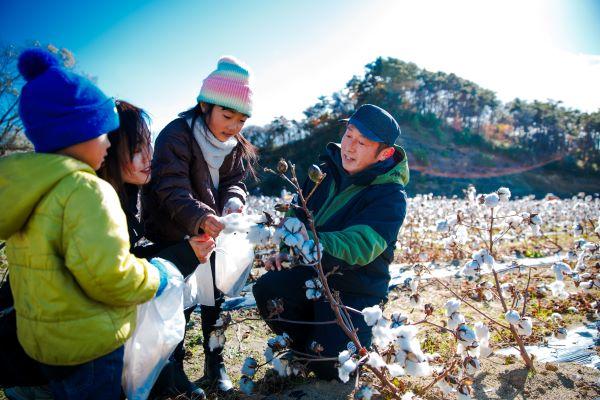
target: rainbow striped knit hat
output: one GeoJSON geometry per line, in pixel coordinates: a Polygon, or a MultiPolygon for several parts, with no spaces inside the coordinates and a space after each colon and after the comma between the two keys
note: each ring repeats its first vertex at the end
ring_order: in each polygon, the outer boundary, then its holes
{"type": "Polygon", "coordinates": [[[210,74],[203,82],[200,92],[197,98],[198,103],[203,102],[214,104],[233,109],[241,113],[251,116],[252,110],[252,91],[249,85],[249,73],[248,68],[242,65],[242,63],[233,57],[225,56],[218,61],[217,69],[210,74]]]}

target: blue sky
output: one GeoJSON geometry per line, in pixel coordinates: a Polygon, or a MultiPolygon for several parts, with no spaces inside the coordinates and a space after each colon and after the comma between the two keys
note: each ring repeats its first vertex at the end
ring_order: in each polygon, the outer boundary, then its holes
{"type": "Polygon", "coordinates": [[[318,96],[327,95],[342,88],[351,77],[364,71],[364,65],[382,55],[413,62],[428,69],[455,73],[495,91],[504,102],[513,98],[562,100],[568,106],[592,112],[600,107],[600,0],[456,1],[346,0],[263,1],[253,0],[224,2],[196,0],[115,1],[80,1],[28,2],[4,0],[0,3],[0,42],[21,44],[33,39],[72,49],[78,62],[78,68],[97,77],[99,86],[109,95],[128,100],[148,110],[154,121],[153,130],[159,130],[180,111],[193,105],[203,78],[212,71],[220,55],[234,55],[252,67],[255,86],[255,111],[250,123],[263,125],[278,115],[301,119],[303,110],[317,101],[318,96]]]}

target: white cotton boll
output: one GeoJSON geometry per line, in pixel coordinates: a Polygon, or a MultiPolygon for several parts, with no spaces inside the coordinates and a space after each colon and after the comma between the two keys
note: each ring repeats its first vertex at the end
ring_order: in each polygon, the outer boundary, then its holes
{"type": "Polygon", "coordinates": [[[553,265],[552,269],[556,277],[556,280],[561,281],[563,280],[563,276],[566,275],[571,275],[572,271],[570,267],[566,264],[562,262],[558,262],[553,265]]]}
{"type": "Polygon", "coordinates": [[[345,363],[348,360],[352,357],[352,353],[348,350],[343,350],[345,351],[340,352],[338,356],[338,362],[341,364],[345,363]]]}
{"type": "Polygon", "coordinates": [[[414,394],[413,392],[409,391],[402,395],[401,400],[417,400],[417,398],[414,394]]]}
{"type": "Polygon", "coordinates": [[[354,399],[357,400],[371,400],[372,396],[379,393],[377,390],[368,385],[362,385],[356,393],[355,392],[354,399]]]}
{"type": "Polygon", "coordinates": [[[510,324],[514,325],[518,324],[519,320],[520,320],[520,316],[518,312],[514,310],[510,310],[504,314],[505,318],[510,324]]]}
{"type": "Polygon", "coordinates": [[[493,300],[494,296],[493,297],[493,292],[490,290],[484,290],[482,293],[483,299],[488,302],[493,300]]]}
{"type": "Polygon", "coordinates": [[[474,260],[471,260],[466,263],[461,271],[462,275],[467,277],[474,278],[480,275],[480,266],[478,262],[474,260]]]}
{"type": "Polygon", "coordinates": [[[556,330],[555,335],[557,339],[563,340],[567,338],[567,332],[566,328],[562,327],[561,327],[556,330]]]}
{"type": "Polygon", "coordinates": [[[572,229],[574,237],[575,236],[581,236],[583,233],[583,229],[582,225],[578,223],[574,223],[572,229]]]}
{"type": "MultiPolygon", "coordinates": [[[[251,244],[255,245],[259,245],[263,246],[269,243],[274,237],[274,233],[275,231],[273,227],[269,227],[262,224],[257,225],[253,226],[249,229],[248,236],[248,240],[251,244]]],[[[278,244],[280,240],[276,242],[278,244]]]]}
{"type": "Polygon", "coordinates": [[[526,336],[530,336],[532,334],[532,330],[533,326],[532,323],[532,319],[529,317],[525,317],[520,319],[517,325],[517,333],[520,335],[526,336]]]}
{"type": "Polygon", "coordinates": [[[283,241],[287,233],[287,231],[283,228],[279,228],[275,230],[275,231],[272,239],[275,244],[277,244],[283,241]]]}
{"type": "MultiPolygon", "coordinates": [[[[316,244],[312,239],[310,239],[303,242],[301,250],[302,255],[307,262],[311,264],[317,262],[318,258],[318,252],[316,244]]],[[[319,248],[321,251],[321,255],[323,252],[323,246],[319,242],[319,248]]]]}
{"type": "Polygon", "coordinates": [[[290,375],[291,375],[291,369],[289,365],[289,361],[284,359],[278,358],[274,358],[271,362],[271,364],[275,370],[276,370],[280,377],[286,377],[290,375]]]}
{"type": "Polygon", "coordinates": [[[362,312],[364,319],[368,326],[373,326],[382,316],[382,311],[378,304],[374,306],[370,307],[363,308],[362,312]]]}
{"type": "Polygon", "coordinates": [[[312,289],[307,289],[306,292],[306,296],[308,300],[315,300],[319,299],[322,295],[322,293],[320,290],[312,289]]]}
{"type": "Polygon", "coordinates": [[[421,296],[417,293],[413,294],[409,297],[410,303],[413,308],[417,308],[421,306],[422,301],[421,296]]]}
{"type": "Polygon", "coordinates": [[[492,354],[493,351],[489,345],[489,343],[485,342],[487,343],[483,343],[479,346],[480,348],[480,357],[487,357],[492,354]]]}
{"type": "Polygon", "coordinates": [[[510,228],[517,229],[523,223],[523,219],[519,216],[515,216],[508,218],[506,222],[510,228]]]}
{"type": "Polygon", "coordinates": [[[403,367],[405,366],[407,358],[407,352],[403,350],[399,349],[401,350],[396,351],[395,358],[396,359],[394,359],[397,364],[403,367]]]}
{"type": "Polygon", "coordinates": [[[404,369],[401,364],[395,363],[391,363],[393,364],[387,364],[387,367],[388,371],[392,377],[396,377],[405,375],[406,373],[404,369]]]}
{"type": "Polygon", "coordinates": [[[299,219],[295,218],[287,218],[284,223],[283,226],[288,232],[293,233],[297,233],[301,231],[304,226],[304,225],[299,219]]]}
{"type": "Polygon", "coordinates": [[[304,242],[304,237],[299,233],[293,233],[287,232],[284,237],[284,242],[287,246],[301,248],[304,242]]]}
{"type": "Polygon", "coordinates": [[[455,236],[457,242],[462,245],[466,244],[469,239],[468,232],[467,228],[463,225],[459,225],[456,229],[454,237],[455,236]]]}
{"type": "Polygon", "coordinates": [[[415,377],[425,377],[430,376],[432,372],[430,367],[427,361],[419,362],[412,361],[407,358],[405,369],[406,374],[415,377]]]}
{"type": "Polygon", "coordinates": [[[407,316],[403,315],[399,312],[393,312],[391,316],[391,328],[396,328],[405,325],[410,322],[407,316]]]}
{"type": "Polygon", "coordinates": [[[589,281],[585,282],[581,282],[579,286],[585,292],[589,292],[594,286],[594,282],[592,281],[589,281]]]}
{"type": "Polygon", "coordinates": [[[564,320],[563,319],[562,315],[558,313],[552,313],[550,318],[555,322],[560,321],[564,320]]]}
{"type": "Polygon", "coordinates": [[[476,358],[471,357],[467,357],[464,362],[464,364],[465,370],[467,374],[472,376],[476,374],[480,371],[481,367],[480,361],[476,358]]]}
{"type": "Polygon", "coordinates": [[[395,339],[395,335],[392,329],[391,329],[386,326],[381,326],[377,323],[372,329],[373,344],[382,349],[387,348],[395,339]]]}
{"type": "Polygon", "coordinates": [[[436,381],[436,386],[441,390],[443,394],[447,395],[454,392],[456,390],[444,379],[442,379],[437,382],[436,381]]]}
{"type": "Polygon", "coordinates": [[[241,374],[251,378],[255,375],[256,369],[258,365],[257,361],[253,358],[248,356],[245,360],[241,370],[241,374]]]}
{"type": "Polygon", "coordinates": [[[211,351],[218,349],[223,347],[225,343],[225,335],[219,330],[215,330],[210,334],[209,341],[209,347],[211,351]]]}
{"type": "Polygon", "coordinates": [[[396,329],[396,333],[398,340],[409,340],[409,341],[416,337],[417,331],[417,327],[413,325],[406,325],[399,327],[396,329]]]}
{"type": "Polygon", "coordinates": [[[412,294],[416,294],[419,285],[420,279],[418,276],[416,277],[410,281],[409,285],[410,285],[411,292],[412,294]]]}
{"type": "Polygon", "coordinates": [[[507,298],[505,297],[510,297],[510,294],[513,288],[513,284],[511,283],[502,283],[504,284],[500,285],[500,292],[502,293],[502,297],[507,298]]]}
{"type": "Polygon", "coordinates": [[[471,346],[475,341],[476,343],[476,335],[474,330],[467,325],[465,324],[461,324],[457,329],[457,333],[458,339],[461,344],[465,346],[471,346]]]}
{"type": "Polygon", "coordinates": [[[458,328],[458,326],[464,323],[465,323],[465,317],[461,313],[455,312],[451,314],[448,320],[448,329],[454,330],[458,328]]]}
{"type": "Polygon", "coordinates": [[[264,355],[266,362],[270,362],[273,360],[274,354],[273,350],[271,347],[267,347],[264,352],[264,355]]]}
{"type": "Polygon", "coordinates": [[[489,341],[490,335],[490,331],[488,326],[484,323],[480,321],[479,321],[474,324],[474,327],[477,339],[481,342],[485,341],[489,341]]]}
{"type": "Polygon", "coordinates": [[[565,285],[564,281],[560,280],[557,280],[552,283],[549,286],[554,297],[558,297],[560,299],[565,299],[569,297],[569,293],[565,291],[565,285]]]}
{"type": "Polygon", "coordinates": [[[448,232],[450,228],[449,225],[448,221],[444,220],[438,220],[436,223],[436,231],[441,233],[448,232]]]}
{"type": "Polygon", "coordinates": [[[582,247],[582,248],[585,252],[592,253],[598,250],[598,244],[587,242],[582,247]]]}
{"type": "Polygon", "coordinates": [[[493,267],[495,263],[495,262],[494,258],[490,255],[487,249],[483,249],[473,254],[472,259],[476,261],[480,266],[487,265],[491,267],[493,267]]]}
{"type": "Polygon", "coordinates": [[[572,251],[570,251],[567,253],[567,257],[566,257],[569,262],[573,262],[577,261],[578,257],[576,252],[572,251]]]}
{"type": "Polygon", "coordinates": [[[509,188],[504,187],[500,187],[497,191],[500,201],[504,202],[508,202],[511,196],[511,192],[509,188]]]}
{"type": "Polygon", "coordinates": [[[499,197],[497,193],[491,193],[484,196],[484,204],[488,207],[492,208],[497,206],[499,202],[499,197]]]}
{"type": "Polygon", "coordinates": [[[339,367],[338,368],[338,375],[340,380],[345,383],[348,382],[350,374],[357,368],[357,366],[356,362],[352,359],[348,359],[339,367]]]}
{"type": "Polygon", "coordinates": [[[457,312],[461,304],[461,301],[457,299],[450,299],[445,303],[446,313],[447,316],[451,316],[453,313],[457,312]]]}
{"type": "Polygon", "coordinates": [[[541,216],[540,218],[539,214],[534,214],[536,215],[532,215],[530,218],[531,223],[535,226],[540,227],[542,223],[543,222],[541,216]]]}
{"type": "Polygon", "coordinates": [[[255,387],[255,385],[251,378],[247,376],[242,376],[239,383],[240,391],[249,396],[253,394],[255,387]]]}
{"type": "Polygon", "coordinates": [[[377,353],[375,352],[369,352],[369,357],[367,361],[367,364],[376,369],[378,369],[383,368],[386,364],[382,357],[377,353]]]}

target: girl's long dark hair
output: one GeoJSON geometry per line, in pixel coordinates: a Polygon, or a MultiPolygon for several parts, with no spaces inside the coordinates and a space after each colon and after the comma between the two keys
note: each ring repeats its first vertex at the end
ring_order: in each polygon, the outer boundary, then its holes
{"type": "Polygon", "coordinates": [[[98,176],[110,183],[118,194],[123,204],[127,202],[127,195],[125,189],[122,172],[128,165],[133,160],[134,154],[140,151],[151,151],[151,134],[148,126],[150,119],[146,112],[142,109],[122,100],[116,100],[116,106],[120,122],[119,128],[109,133],[108,136],[111,146],[108,150],[103,166],[97,171],[98,176]]]}
{"type": "MultiPolygon", "coordinates": [[[[246,162],[247,172],[256,180],[258,180],[257,172],[255,168],[258,162],[258,149],[243,136],[241,132],[235,135],[241,148],[242,157],[246,162]]],[[[207,111],[203,112],[200,102],[193,107],[179,114],[180,117],[185,119],[192,118],[192,126],[194,126],[195,120],[196,118],[201,117],[208,127],[208,119],[210,116],[215,105],[210,103],[205,103],[207,106],[207,111]]]]}

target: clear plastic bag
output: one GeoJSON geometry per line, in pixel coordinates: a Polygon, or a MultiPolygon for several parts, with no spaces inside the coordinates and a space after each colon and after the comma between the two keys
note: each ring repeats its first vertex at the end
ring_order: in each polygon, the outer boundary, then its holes
{"type": "MultiPolygon", "coordinates": [[[[216,240],[215,255],[215,275],[214,279],[216,287],[227,296],[232,297],[239,295],[245,285],[252,266],[254,255],[254,246],[267,243],[273,235],[273,229],[263,225],[266,218],[262,215],[247,215],[240,213],[233,213],[220,218],[225,227],[216,240]]],[[[196,304],[214,306],[213,276],[209,262],[198,266],[192,275],[186,278],[185,303],[186,309],[196,304]]]]}
{"type": "Polygon", "coordinates": [[[124,352],[123,389],[129,400],[146,400],[159,374],[177,345],[184,338],[185,322],[183,311],[183,300],[184,282],[181,274],[176,267],[167,261],[162,260],[169,274],[168,283],[162,294],[139,306],[137,310],[137,323],[135,331],[126,343],[124,352]]]}
{"type": "Polygon", "coordinates": [[[243,232],[233,232],[228,234],[222,234],[217,238],[215,251],[216,255],[215,264],[215,284],[218,289],[226,295],[231,297],[236,296],[240,293],[247,280],[252,266],[254,255],[254,247],[247,238],[247,233],[243,232]]]}

